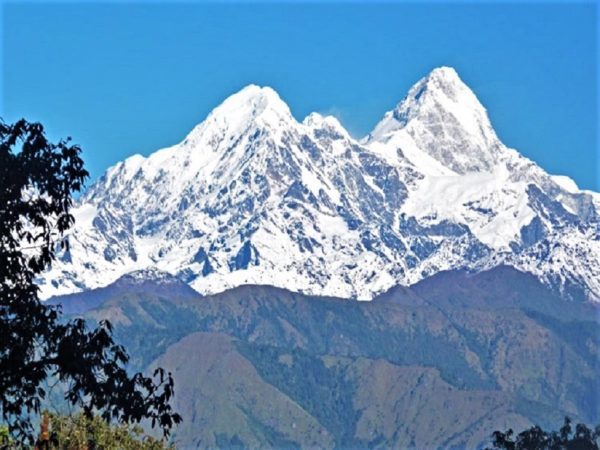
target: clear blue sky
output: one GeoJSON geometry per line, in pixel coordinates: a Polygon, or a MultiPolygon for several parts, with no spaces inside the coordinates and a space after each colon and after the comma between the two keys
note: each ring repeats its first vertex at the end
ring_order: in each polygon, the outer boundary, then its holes
{"type": "Polygon", "coordinates": [[[409,87],[436,66],[452,65],[485,105],[501,139],[534,160],[551,173],[569,174],[583,188],[600,190],[598,158],[597,11],[596,3],[511,3],[489,4],[456,3],[306,4],[173,4],[163,3],[109,3],[4,3],[2,14],[2,98],[0,114],[7,122],[22,117],[43,122],[53,137],[70,135],[85,148],[84,157],[94,179],[109,166],[133,153],[149,154],[156,149],[177,143],[224,98],[249,83],[273,86],[299,120],[312,111],[334,113],[353,134],[362,136],[405,95],[409,87]]]}

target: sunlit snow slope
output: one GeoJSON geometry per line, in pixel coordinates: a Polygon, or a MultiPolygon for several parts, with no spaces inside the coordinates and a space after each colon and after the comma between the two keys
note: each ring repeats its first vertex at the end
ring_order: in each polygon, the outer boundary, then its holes
{"type": "Polygon", "coordinates": [[[80,200],[75,211],[77,222],[70,236],[71,248],[40,281],[43,298],[107,285],[129,271],[154,267],[177,276],[202,293],[216,293],[242,284],[266,284],[311,294],[368,299],[396,284],[410,284],[443,270],[465,268],[478,271],[505,263],[534,274],[549,286],[593,300],[600,300],[599,195],[582,191],[567,177],[550,176],[537,165],[499,142],[483,107],[452,68],[437,68],[411,88],[406,98],[363,140],[354,140],[336,119],[313,113],[299,124],[273,89],[251,85],[228,98],[178,145],[158,151],[146,158],[137,154],[109,169],[80,200]]]}

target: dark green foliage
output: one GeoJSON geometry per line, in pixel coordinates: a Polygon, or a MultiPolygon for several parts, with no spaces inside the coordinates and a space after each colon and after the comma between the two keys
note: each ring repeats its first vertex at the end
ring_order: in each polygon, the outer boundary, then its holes
{"type": "Polygon", "coordinates": [[[244,450],[246,447],[239,437],[236,435],[232,437],[226,435],[221,433],[216,435],[216,442],[217,448],[220,448],[234,450],[244,450]]]}
{"type": "MultiPolygon", "coordinates": [[[[251,425],[253,430],[255,430],[265,437],[268,447],[281,450],[299,450],[300,446],[296,443],[285,438],[283,434],[259,420],[251,410],[245,409],[242,408],[246,417],[251,425]]],[[[238,437],[239,445],[243,446],[243,442],[239,441],[238,437]]],[[[232,448],[225,446],[225,447],[221,446],[221,448],[232,448]]]]}
{"type": "Polygon", "coordinates": [[[355,426],[359,416],[352,403],[355,387],[351,381],[345,378],[343,369],[336,366],[327,368],[321,358],[301,349],[293,349],[289,353],[284,349],[271,346],[255,345],[245,342],[238,342],[237,346],[241,353],[253,363],[261,377],[294,400],[306,411],[314,417],[339,440],[338,445],[345,447],[351,444],[357,444],[353,441],[355,426]],[[290,357],[290,363],[286,364],[281,361],[282,356],[290,357]]]}
{"type": "Polygon", "coordinates": [[[0,408],[2,419],[10,425],[10,433],[22,440],[32,440],[31,414],[39,412],[41,402],[47,395],[43,384],[50,376],[56,377],[67,386],[66,399],[72,404],[80,406],[87,415],[98,409],[105,419],[117,419],[127,422],[137,422],[148,417],[153,425],[159,423],[166,435],[181,418],[172,412],[169,401],[173,394],[173,379],[159,368],[151,379],[139,373],[129,376],[124,367],[129,358],[124,349],[113,341],[111,324],[103,320],[96,329],[89,329],[83,320],[61,321],[60,309],[39,302],[35,278],[52,263],[58,249],[68,250],[68,242],[63,235],[73,225],[74,219],[70,213],[73,192],[80,191],[87,175],[80,157],[80,148],[67,140],[52,144],[46,139],[42,125],[21,120],[11,126],[0,121],[0,408]]]}
{"type": "Polygon", "coordinates": [[[143,429],[138,425],[116,424],[111,425],[97,416],[91,418],[81,413],[70,415],[61,415],[48,413],[48,422],[52,430],[52,434],[55,445],[50,444],[50,449],[58,448],[62,450],[86,449],[93,450],[112,449],[143,450],[174,450],[175,446],[166,444],[165,442],[144,434],[143,429]]]}
{"type": "Polygon", "coordinates": [[[543,326],[554,331],[576,352],[584,358],[589,359],[594,358],[594,353],[588,344],[595,341],[600,335],[600,324],[596,322],[592,318],[588,321],[575,321],[556,318],[538,311],[524,311],[528,316],[543,326]]]}
{"type": "Polygon", "coordinates": [[[600,439],[600,424],[593,430],[589,429],[585,424],[577,424],[573,431],[570,418],[565,417],[564,424],[559,431],[547,432],[536,425],[520,433],[515,438],[512,428],[505,432],[495,431],[493,434],[493,449],[516,450],[598,450],[600,439]]]}
{"type": "MultiPolygon", "coordinates": [[[[107,297],[106,303],[89,313],[91,318],[122,317],[114,335],[135,355],[139,370],[159,358],[157,364],[174,368],[179,385],[177,404],[191,418],[179,431],[182,445],[214,448],[216,438],[225,447],[257,444],[267,447],[286,448],[296,445],[348,448],[476,448],[475,441],[484,443],[489,439],[490,420],[504,423],[505,418],[527,420],[546,428],[569,412],[588,422],[597,421],[597,385],[593,369],[599,363],[594,348],[596,310],[589,305],[565,302],[548,291],[545,298],[537,280],[514,271],[501,270],[497,278],[487,273],[435,285],[433,293],[422,289],[420,296],[412,295],[413,289],[396,289],[374,302],[352,302],[302,295],[266,286],[244,286],[209,297],[186,291],[171,297],[158,292],[160,284],[144,286],[122,286],[107,297]],[[251,397],[233,381],[249,374],[235,357],[217,370],[200,371],[197,378],[183,370],[186,359],[211,352],[208,338],[196,339],[198,347],[180,346],[176,342],[195,332],[231,337],[236,353],[250,363],[259,377],[241,387],[267,393],[250,407],[247,403],[251,397]],[[288,398],[318,423],[318,434],[303,440],[287,427],[271,419],[264,410],[284,409],[288,398]],[[211,410],[230,410],[237,419],[229,424],[211,420],[211,410]],[[490,280],[502,288],[516,285],[523,291],[506,300],[504,291],[496,298],[490,280]],[[466,282],[474,286],[472,297],[460,299],[466,282]],[[221,384],[218,396],[207,396],[203,388],[214,389],[221,384]],[[286,398],[268,393],[272,386],[286,398]],[[536,311],[548,317],[533,317],[529,311],[536,311]],[[590,342],[590,350],[584,353],[582,343],[590,342]],[[203,402],[190,402],[191,392],[203,402]],[[531,377],[521,378],[522,371],[530,371],[531,377]],[[382,369],[389,377],[376,378],[382,369]],[[385,386],[391,376],[395,385],[385,386]],[[527,297],[533,291],[539,298],[527,297]]],[[[308,418],[296,410],[295,419],[306,428],[308,418]]]]}
{"type": "MultiPolygon", "coordinates": [[[[560,336],[563,341],[569,345],[572,350],[588,361],[592,361],[595,372],[599,374],[600,366],[600,360],[595,354],[595,348],[600,342],[600,324],[592,320],[587,321],[563,320],[535,311],[526,311],[527,315],[538,323],[560,336]]],[[[593,412],[594,417],[600,416],[600,404],[598,394],[598,384],[589,383],[580,387],[574,391],[574,400],[578,406],[584,410],[593,412]]]]}

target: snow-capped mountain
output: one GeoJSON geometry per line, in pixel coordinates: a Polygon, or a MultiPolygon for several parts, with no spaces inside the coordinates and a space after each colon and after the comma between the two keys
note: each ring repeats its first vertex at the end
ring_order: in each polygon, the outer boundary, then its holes
{"type": "Polygon", "coordinates": [[[148,157],[135,155],[110,168],[82,197],[75,208],[76,224],[70,235],[70,248],[39,281],[43,298],[107,285],[130,271],[153,268],[171,273],[202,293],[215,293],[243,284],[268,284],[309,294],[368,299],[398,283],[408,285],[447,269],[487,269],[504,263],[534,274],[547,284],[571,292],[575,288],[590,300],[600,300],[599,195],[579,190],[569,178],[550,176],[537,165],[500,142],[481,104],[452,68],[437,68],[411,88],[406,98],[362,140],[353,139],[334,117],[313,113],[299,123],[273,89],[251,85],[228,98],[178,145],[157,151],[148,157]]]}

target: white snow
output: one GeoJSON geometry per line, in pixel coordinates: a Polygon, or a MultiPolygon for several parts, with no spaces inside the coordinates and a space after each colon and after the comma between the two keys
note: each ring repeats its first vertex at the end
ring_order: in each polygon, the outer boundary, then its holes
{"type": "Polygon", "coordinates": [[[552,175],[550,178],[564,190],[570,193],[575,193],[579,191],[579,189],[575,181],[570,178],[571,177],[566,176],[556,175],[552,175]]]}
{"type": "Polygon", "coordinates": [[[481,104],[452,68],[438,68],[414,85],[403,102],[389,112],[363,141],[354,140],[335,117],[312,113],[299,124],[273,89],[250,85],[221,103],[177,145],[160,150],[145,158],[137,154],[108,169],[104,177],[89,189],[73,211],[77,222],[71,233],[71,261],[59,259],[39,282],[43,297],[103,286],[132,271],[154,268],[187,279],[193,288],[206,295],[248,283],[276,286],[305,293],[367,300],[397,284],[411,284],[438,271],[460,268],[480,269],[506,263],[532,273],[552,285],[574,280],[589,291],[589,299],[600,299],[600,241],[594,224],[598,222],[599,194],[580,190],[568,177],[549,175],[536,165],[499,141],[481,104]],[[522,232],[537,217],[538,228],[528,233],[530,241],[543,232],[544,240],[522,242],[522,232]],[[556,213],[552,201],[579,217],[575,225],[556,213]],[[249,245],[253,249],[247,268],[236,268],[249,245]],[[300,189],[286,197],[293,183],[300,182],[309,192],[300,189]],[[543,193],[541,198],[531,197],[536,189],[543,193]],[[208,265],[213,271],[206,276],[201,273],[208,265]],[[444,232],[449,223],[456,228],[444,232]]]}
{"type": "Polygon", "coordinates": [[[80,205],[79,205],[72,210],[72,213],[78,226],[78,227],[86,229],[91,228],[93,221],[97,214],[97,208],[94,204],[85,203],[80,205]]]}

